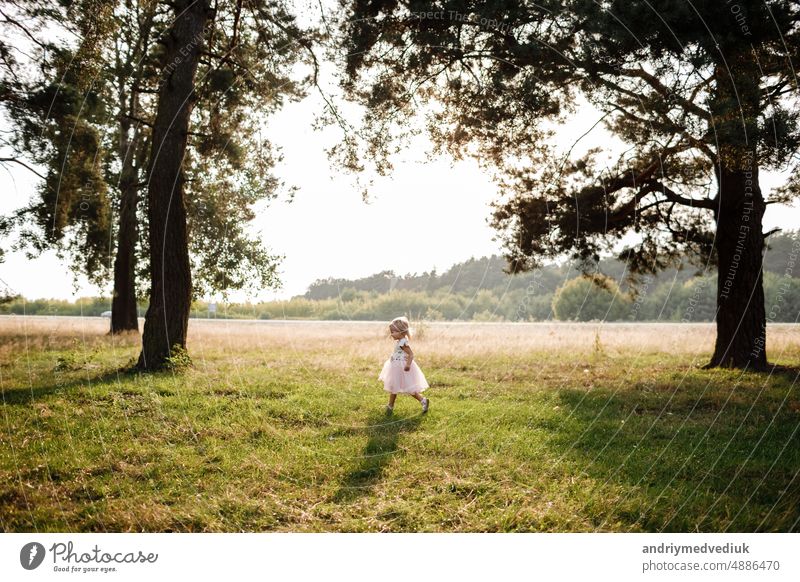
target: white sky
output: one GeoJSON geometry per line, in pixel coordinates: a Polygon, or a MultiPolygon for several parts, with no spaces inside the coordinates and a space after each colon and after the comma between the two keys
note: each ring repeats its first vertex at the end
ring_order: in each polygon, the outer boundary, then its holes
{"type": "MultiPolygon", "coordinates": [[[[423,147],[406,150],[391,179],[378,180],[371,192],[371,203],[364,203],[352,177],[333,171],[324,151],[329,136],[311,129],[319,97],[312,96],[304,102],[287,106],[270,124],[268,137],[283,148],[284,160],[275,173],[299,188],[293,202],[277,201],[260,211],[253,227],[273,253],[286,255],[280,270],[283,286],[279,291],[266,290],[249,299],[265,300],[302,294],[313,280],[331,276],[357,279],[389,268],[399,274],[427,271],[435,267],[440,272],[459,261],[501,252],[499,244],[491,239],[496,235],[486,222],[490,214],[489,202],[497,197],[497,188],[472,160],[454,163],[447,159],[428,159],[423,147]]],[[[21,252],[7,253],[5,262],[0,264],[0,281],[29,299],[42,297],[65,298],[97,294],[101,291],[82,282],[76,292],[69,269],[51,253],[30,261],[21,252]]],[[[0,213],[7,213],[25,204],[34,193],[36,178],[23,168],[0,172],[0,213]]],[[[800,222],[800,209],[769,205],[765,218],[765,230],[777,226],[795,229],[800,222]]],[[[584,108],[582,114],[559,132],[559,144],[565,148],[597,121],[597,114],[584,108]]],[[[762,189],[765,195],[781,181],[781,176],[762,174],[762,189]]],[[[584,144],[584,148],[608,139],[599,128],[584,144]]],[[[232,294],[234,300],[248,299],[241,294],[232,294]]]]}
{"type": "MultiPolygon", "coordinates": [[[[389,269],[404,273],[446,268],[461,260],[499,252],[499,244],[491,240],[495,233],[486,222],[490,212],[488,204],[495,196],[496,188],[473,161],[452,164],[448,159],[428,160],[418,151],[409,151],[390,179],[379,179],[370,191],[370,202],[364,203],[352,177],[333,170],[324,151],[325,137],[313,129],[314,108],[313,103],[291,104],[270,125],[270,138],[283,147],[284,161],[275,173],[299,188],[291,203],[284,198],[261,207],[253,226],[273,253],[286,255],[281,267],[282,290],[259,293],[258,300],[302,294],[313,280],[330,276],[354,278],[389,269]],[[397,229],[404,221],[406,229],[397,229]]],[[[0,278],[12,289],[28,298],[48,297],[69,298],[75,296],[70,270],[50,252],[35,260],[28,260],[22,252],[7,253],[5,262],[0,264],[0,278]]],[[[34,193],[36,178],[23,169],[12,168],[11,172],[0,175],[0,186],[5,194],[0,201],[0,212],[6,213],[25,204],[34,193]]],[[[76,295],[97,294],[98,290],[84,283],[76,295]]]]}

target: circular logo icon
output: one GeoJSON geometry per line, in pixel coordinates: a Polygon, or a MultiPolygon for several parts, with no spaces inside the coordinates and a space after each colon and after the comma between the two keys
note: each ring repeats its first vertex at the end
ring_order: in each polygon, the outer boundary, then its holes
{"type": "Polygon", "coordinates": [[[45,549],[43,545],[37,542],[30,542],[23,546],[20,552],[20,562],[23,568],[27,570],[32,570],[38,567],[43,562],[45,555],[45,549]]]}

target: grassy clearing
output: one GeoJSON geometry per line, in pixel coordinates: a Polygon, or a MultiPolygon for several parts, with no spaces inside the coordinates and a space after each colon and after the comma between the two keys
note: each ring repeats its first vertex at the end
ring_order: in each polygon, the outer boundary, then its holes
{"type": "MultiPolygon", "coordinates": [[[[135,375],[118,371],[137,354],[138,337],[110,338],[104,335],[105,320],[4,318],[0,322],[0,528],[4,531],[794,531],[800,530],[800,400],[794,373],[770,375],[699,369],[709,356],[714,334],[711,325],[544,324],[538,325],[424,325],[412,342],[419,362],[430,382],[431,413],[423,417],[412,398],[399,398],[393,419],[382,416],[385,395],[375,377],[392,346],[379,324],[192,322],[190,347],[195,366],[184,374],[135,375]]],[[[800,330],[796,325],[769,327],[768,357],[788,366],[800,360],[800,330]]]]}

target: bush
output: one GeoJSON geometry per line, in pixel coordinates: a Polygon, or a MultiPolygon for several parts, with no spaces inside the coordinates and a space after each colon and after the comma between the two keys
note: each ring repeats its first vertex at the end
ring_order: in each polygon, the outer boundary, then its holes
{"type": "Polygon", "coordinates": [[[577,277],[566,282],[557,290],[553,298],[552,308],[557,319],[562,320],[588,321],[595,320],[616,320],[625,319],[630,309],[630,299],[625,295],[621,293],[616,282],[606,277],[598,275],[592,277],[577,277]]]}

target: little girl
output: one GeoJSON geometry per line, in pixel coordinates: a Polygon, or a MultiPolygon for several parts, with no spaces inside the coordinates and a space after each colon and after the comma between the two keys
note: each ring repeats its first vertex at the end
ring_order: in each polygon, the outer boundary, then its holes
{"type": "Polygon", "coordinates": [[[417,364],[413,360],[414,355],[409,345],[410,332],[408,319],[404,317],[397,317],[390,323],[389,330],[392,337],[397,340],[394,351],[386,361],[378,378],[384,382],[384,390],[390,393],[389,400],[386,410],[387,415],[392,414],[397,393],[408,393],[421,403],[423,413],[427,413],[429,406],[429,400],[421,396],[420,392],[429,387],[425,377],[417,364]]]}

